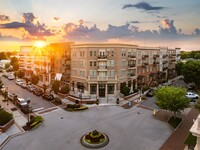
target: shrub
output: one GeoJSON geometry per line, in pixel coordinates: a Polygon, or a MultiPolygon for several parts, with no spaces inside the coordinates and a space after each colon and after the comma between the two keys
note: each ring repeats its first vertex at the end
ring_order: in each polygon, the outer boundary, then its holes
{"type": "Polygon", "coordinates": [[[126,96],[128,96],[130,91],[129,87],[126,86],[122,88],[121,93],[125,95],[126,96]]]}
{"type": "Polygon", "coordinates": [[[54,100],[56,102],[61,104],[62,102],[60,98],[59,97],[55,97],[54,100]]]}
{"type": "Polygon", "coordinates": [[[12,120],[13,117],[12,114],[9,113],[4,110],[0,110],[0,126],[2,126],[9,122],[11,120],[12,120]]]}
{"type": "Polygon", "coordinates": [[[138,92],[140,90],[138,89],[134,89],[134,92],[138,92]]]}
{"type": "Polygon", "coordinates": [[[68,94],[69,92],[69,87],[67,86],[63,86],[60,91],[60,92],[64,94],[68,94]]]}
{"type": "Polygon", "coordinates": [[[119,104],[119,98],[117,98],[116,103],[117,104],[119,104]]]}

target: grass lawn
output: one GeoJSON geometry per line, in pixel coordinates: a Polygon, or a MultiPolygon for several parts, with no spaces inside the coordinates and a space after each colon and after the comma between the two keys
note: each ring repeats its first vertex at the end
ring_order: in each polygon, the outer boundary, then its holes
{"type": "Polygon", "coordinates": [[[194,148],[196,144],[197,138],[196,137],[191,134],[193,133],[190,133],[185,142],[186,145],[188,145],[188,147],[193,147],[194,148]]]}
{"type": "Polygon", "coordinates": [[[176,117],[176,119],[173,115],[168,121],[169,124],[175,129],[179,124],[182,120],[181,118],[176,117]]]}

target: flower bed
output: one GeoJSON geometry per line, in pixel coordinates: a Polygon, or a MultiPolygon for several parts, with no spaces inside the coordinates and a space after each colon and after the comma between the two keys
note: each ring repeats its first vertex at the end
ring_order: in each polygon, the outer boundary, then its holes
{"type": "Polygon", "coordinates": [[[83,105],[77,104],[67,104],[67,108],[66,106],[65,110],[70,111],[79,111],[88,109],[88,107],[83,105]]]}
{"type": "Polygon", "coordinates": [[[104,147],[109,143],[109,139],[107,135],[96,130],[93,131],[88,133],[84,135],[81,139],[81,141],[82,145],[88,148],[100,148],[104,147]]]}

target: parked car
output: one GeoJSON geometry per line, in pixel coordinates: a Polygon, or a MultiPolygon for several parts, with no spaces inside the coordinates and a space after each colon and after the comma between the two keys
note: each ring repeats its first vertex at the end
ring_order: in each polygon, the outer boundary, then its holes
{"type": "Polygon", "coordinates": [[[28,113],[28,103],[25,99],[21,98],[17,98],[17,106],[19,106],[20,110],[26,113],[27,111],[28,113]]]}
{"type": "Polygon", "coordinates": [[[25,89],[27,87],[26,83],[22,82],[21,81],[20,86],[25,89]]]}
{"type": "Polygon", "coordinates": [[[16,78],[12,75],[9,75],[7,78],[10,80],[14,80],[16,78]]]}
{"type": "Polygon", "coordinates": [[[154,89],[150,89],[146,94],[146,96],[151,97],[153,97],[155,90],[154,89]]]}
{"type": "Polygon", "coordinates": [[[187,92],[186,97],[192,99],[198,99],[199,97],[200,96],[196,94],[191,92],[187,92]]]}
{"type": "Polygon", "coordinates": [[[42,90],[38,88],[36,88],[35,90],[34,88],[33,94],[34,94],[38,96],[42,96],[43,94],[43,90],[42,90]]]}
{"type": "Polygon", "coordinates": [[[42,96],[43,99],[50,101],[54,99],[54,96],[52,94],[48,93],[44,93],[42,96]]]}
{"type": "Polygon", "coordinates": [[[27,85],[27,88],[26,89],[31,92],[33,92],[35,89],[36,88],[32,85],[27,85]]]}
{"type": "Polygon", "coordinates": [[[16,84],[19,85],[24,82],[20,79],[16,79],[16,84]]]}
{"type": "Polygon", "coordinates": [[[8,93],[8,99],[13,101],[17,99],[17,95],[14,93],[8,93]]]}

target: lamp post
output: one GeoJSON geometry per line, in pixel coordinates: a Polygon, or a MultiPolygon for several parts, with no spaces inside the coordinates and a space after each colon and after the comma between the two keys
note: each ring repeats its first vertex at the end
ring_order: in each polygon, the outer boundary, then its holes
{"type": "Polygon", "coordinates": [[[29,115],[29,111],[30,107],[29,106],[30,102],[30,98],[27,98],[27,110],[28,108],[27,116],[27,120],[29,125],[30,120],[29,117],[30,119],[29,115]]]}
{"type": "Polygon", "coordinates": [[[9,105],[8,94],[8,87],[6,87],[5,94],[5,100],[7,100],[7,105],[9,105]]]}

